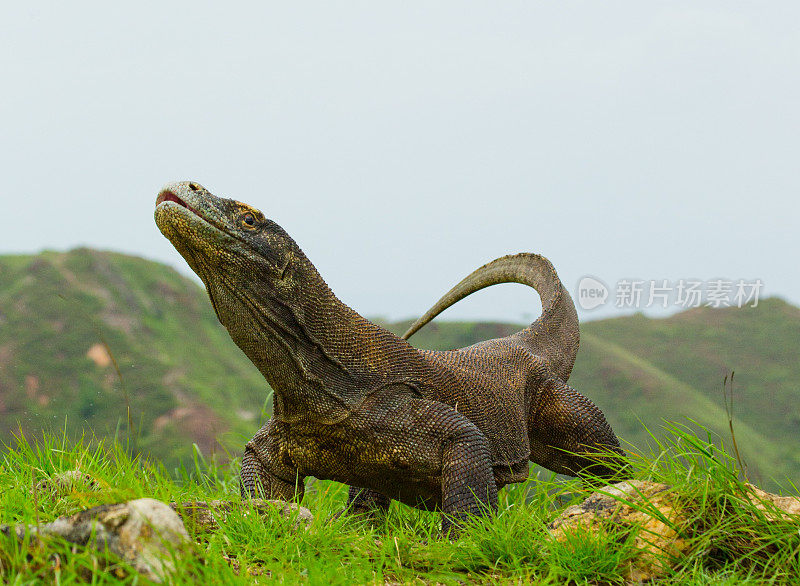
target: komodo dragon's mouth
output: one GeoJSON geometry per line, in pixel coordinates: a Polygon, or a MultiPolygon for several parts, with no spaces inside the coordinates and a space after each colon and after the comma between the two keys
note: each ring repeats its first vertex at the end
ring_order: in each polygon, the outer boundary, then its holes
{"type": "Polygon", "coordinates": [[[171,202],[180,206],[192,213],[196,220],[234,239],[241,239],[238,235],[232,233],[218,218],[214,217],[213,210],[205,210],[205,202],[198,202],[199,209],[192,206],[184,199],[179,196],[171,188],[165,188],[158,194],[155,206],[157,210],[164,203],[171,202]]]}
{"type": "Polygon", "coordinates": [[[159,193],[156,202],[156,207],[165,202],[173,202],[178,204],[194,213],[196,215],[202,217],[197,210],[190,206],[183,200],[176,195],[170,190],[164,190],[159,193]]]}

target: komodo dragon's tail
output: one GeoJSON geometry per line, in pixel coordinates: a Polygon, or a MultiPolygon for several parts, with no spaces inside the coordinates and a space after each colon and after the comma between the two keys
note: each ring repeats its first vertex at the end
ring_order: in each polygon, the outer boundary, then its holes
{"type": "Polygon", "coordinates": [[[442,312],[460,300],[475,292],[492,285],[513,282],[531,286],[540,294],[543,310],[541,316],[529,327],[513,335],[538,355],[546,359],[550,365],[551,371],[563,381],[567,380],[574,364],[579,345],[579,331],[577,315],[572,299],[562,284],[552,264],[545,257],[530,253],[520,253],[499,258],[479,268],[465,278],[440,299],[434,306],[414,323],[402,337],[407,339],[442,312]]]}

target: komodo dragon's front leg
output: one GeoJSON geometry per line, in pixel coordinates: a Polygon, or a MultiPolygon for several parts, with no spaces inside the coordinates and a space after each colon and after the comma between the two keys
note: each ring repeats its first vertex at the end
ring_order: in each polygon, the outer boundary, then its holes
{"type": "Polygon", "coordinates": [[[495,511],[497,506],[497,487],[492,470],[489,441],[472,421],[448,405],[432,400],[413,398],[385,403],[378,400],[363,411],[364,418],[356,417],[372,436],[373,454],[367,453],[363,476],[358,474],[356,485],[363,486],[411,505],[441,510],[443,514],[442,527],[445,532],[471,516],[482,515],[495,511]],[[392,479],[389,483],[381,483],[382,478],[392,479]]]}
{"type": "Polygon", "coordinates": [[[300,502],[304,494],[304,478],[296,468],[288,463],[285,437],[280,432],[281,423],[270,418],[246,445],[240,475],[240,489],[242,497],[255,498],[266,498],[300,502]]]}
{"type": "Polygon", "coordinates": [[[370,432],[372,450],[366,450],[363,473],[356,465],[356,486],[363,486],[411,505],[443,512],[442,528],[446,533],[455,525],[470,517],[495,512],[497,505],[497,487],[492,470],[489,441],[472,421],[448,405],[437,401],[418,398],[400,398],[388,401],[378,399],[353,419],[370,432]]]}

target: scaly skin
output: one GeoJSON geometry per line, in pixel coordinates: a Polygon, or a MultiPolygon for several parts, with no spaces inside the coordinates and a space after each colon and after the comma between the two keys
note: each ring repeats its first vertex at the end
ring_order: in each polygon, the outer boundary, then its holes
{"type": "Polygon", "coordinates": [[[442,510],[445,529],[467,516],[494,511],[499,487],[526,479],[529,460],[560,473],[609,477],[619,472],[623,456],[619,442],[597,406],[566,384],[578,349],[578,325],[574,307],[550,263],[540,255],[522,254],[494,260],[462,281],[408,331],[406,338],[445,308],[479,288],[502,282],[519,282],[536,288],[542,297],[543,314],[531,327],[511,336],[452,351],[423,351],[367,320],[338,300],[294,241],[280,227],[250,205],[216,197],[194,182],[168,184],[157,197],[155,222],[205,284],[217,316],[238,345],[262,373],[274,391],[273,416],[245,447],[241,475],[242,495],[289,499],[301,499],[306,475],[350,484],[349,507],[357,512],[386,508],[392,498],[419,508],[442,510]]]}

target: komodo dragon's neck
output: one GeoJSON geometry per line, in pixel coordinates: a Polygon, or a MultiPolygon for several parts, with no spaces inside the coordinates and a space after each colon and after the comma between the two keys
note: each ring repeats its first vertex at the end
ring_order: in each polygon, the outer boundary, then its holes
{"type": "Polygon", "coordinates": [[[337,298],[305,255],[297,248],[289,261],[279,284],[268,278],[238,279],[233,275],[210,274],[206,280],[207,288],[219,317],[235,342],[263,374],[275,392],[275,415],[288,421],[308,416],[331,420],[341,419],[375,387],[386,383],[398,355],[416,353],[408,344],[364,318],[337,298]],[[242,315],[250,316],[248,320],[242,321],[242,315]]]}

